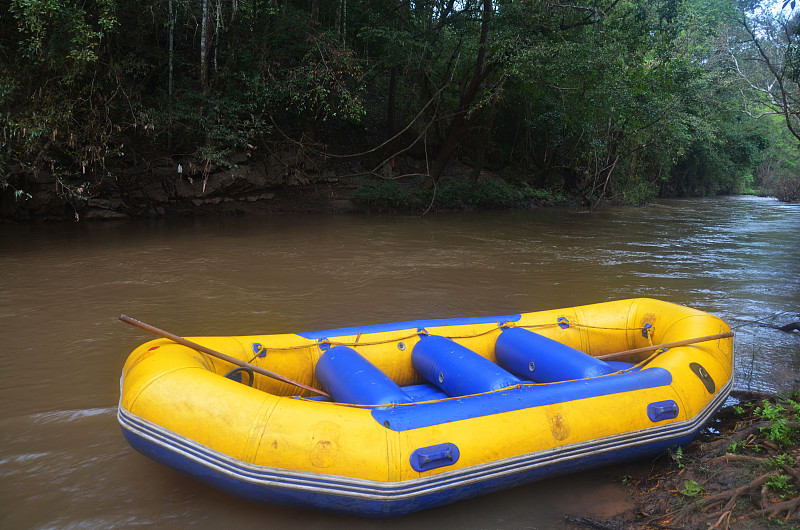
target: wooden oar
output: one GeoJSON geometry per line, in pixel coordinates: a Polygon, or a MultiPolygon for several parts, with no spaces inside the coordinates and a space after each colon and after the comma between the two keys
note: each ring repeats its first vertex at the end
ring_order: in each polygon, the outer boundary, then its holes
{"type": "Polygon", "coordinates": [[[733,337],[735,333],[730,332],[706,336],[678,341],[643,347],[614,353],[597,356],[596,359],[605,360],[640,353],[658,350],[659,349],[678,347],[701,342],[720,339],[733,337]]]}
{"type": "Polygon", "coordinates": [[[328,393],[291,379],[271,371],[211,349],[145,323],[128,316],[121,314],[119,320],[167,339],[195,350],[209,355],[260,374],[327,397],[331,397],[328,393]]]}

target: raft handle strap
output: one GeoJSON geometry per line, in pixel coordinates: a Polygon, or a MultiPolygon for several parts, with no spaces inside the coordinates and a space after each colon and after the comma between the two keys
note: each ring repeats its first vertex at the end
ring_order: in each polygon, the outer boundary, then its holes
{"type": "MultiPolygon", "coordinates": [[[[252,387],[254,382],[254,374],[253,370],[247,367],[236,367],[225,374],[224,377],[235,381],[232,376],[238,373],[243,372],[247,373],[249,377],[248,386],[252,387]]],[[[237,381],[244,384],[242,380],[237,381]]]]}

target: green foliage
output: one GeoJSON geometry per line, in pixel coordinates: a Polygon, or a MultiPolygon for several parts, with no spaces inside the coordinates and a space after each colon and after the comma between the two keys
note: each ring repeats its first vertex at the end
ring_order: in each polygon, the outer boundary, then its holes
{"type": "Polygon", "coordinates": [[[422,206],[421,199],[418,194],[398,185],[395,181],[379,181],[378,183],[370,185],[363,185],[356,189],[351,195],[352,199],[357,203],[374,210],[395,210],[404,211],[417,209],[422,206]]]}
{"type": "Polygon", "coordinates": [[[739,440],[728,445],[727,450],[730,453],[736,453],[747,445],[747,442],[744,440],[739,440]]]}
{"type": "MultiPolygon", "coordinates": [[[[762,140],[733,126],[738,116],[730,110],[740,107],[738,91],[733,90],[729,70],[717,60],[711,61],[713,37],[719,33],[734,5],[723,0],[701,3],[620,4],[606,16],[599,27],[584,26],[559,34],[559,39],[541,42],[517,55],[513,70],[531,108],[516,110],[529,118],[530,131],[524,138],[536,139],[522,149],[534,152],[530,159],[542,173],[557,177],[565,171],[553,171],[553,166],[568,167],[566,185],[579,191],[592,203],[604,195],[619,203],[641,204],[660,194],[709,194],[738,192],[745,177],[754,170],[762,140]]],[[[559,183],[544,181],[545,186],[559,183]]]]}
{"type": "Polygon", "coordinates": [[[258,110],[266,114],[273,114],[288,120],[299,118],[312,125],[331,120],[359,122],[365,116],[363,70],[354,51],[344,47],[325,34],[318,36],[307,36],[307,45],[302,56],[291,60],[297,64],[283,70],[279,76],[270,75],[265,72],[242,72],[241,76],[247,89],[247,98],[253,101],[258,110]]]}
{"type": "MultiPolygon", "coordinates": [[[[27,192],[6,176],[9,168],[23,168],[49,176],[71,205],[83,200],[124,161],[193,154],[202,162],[225,166],[232,151],[271,153],[276,143],[311,140],[349,152],[365,152],[401,130],[405,131],[386,148],[433,160],[444,150],[456,116],[466,116],[465,136],[457,141],[463,154],[480,147],[495,168],[518,167],[526,177],[518,184],[441,181],[434,190],[385,182],[358,190],[356,200],[374,208],[503,208],[564,201],[563,193],[579,197],[590,207],[604,198],[618,204],[643,204],[660,195],[709,195],[761,189],[787,200],[800,200],[800,149],[779,118],[751,119],[765,104],[742,100],[743,89],[730,57],[732,51],[753,59],[753,46],[732,50],[726,36],[737,35],[731,23],[744,9],[733,0],[579,1],[573,5],[501,0],[477,3],[392,2],[348,3],[345,13],[337,3],[277,3],[267,0],[209,3],[206,39],[201,39],[203,3],[174,0],[146,5],[132,0],[101,0],[75,3],[64,0],[14,0],[0,11],[0,119],[3,131],[0,164],[0,183],[23,199],[27,192]],[[484,17],[483,5],[491,6],[491,17],[484,17]]],[[[791,79],[797,82],[799,42],[795,34],[775,43],[791,79]]]]}
{"type": "Polygon", "coordinates": [[[782,474],[780,475],[772,476],[765,484],[782,498],[786,498],[795,495],[795,489],[791,482],[791,477],[782,474]]]}
{"type": "Polygon", "coordinates": [[[759,416],[769,421],[777,421],[783,418],[783,412],[786,410],[779,404],[773,404],[766,400],[764,400],[761,407],[757,407],[754,412],[759,416]]]}
{"type": "Polygon", "coordinates": [[[777,116],[766,116],[758,121],[759,132],[767,139],[767,147],[759,153],[759,165],[753,173],[753,187],[762,194],[773,195],[786,202],[795,202],[800,201],[800,151],[797,147],[797,141],[786,129],[781,119],[777,116]]]}
{"type": "Polygon", "coordinates": [[[681,494],[688,497],[695,497],[703,493],[706,490],[699,484],[693,480],[685,481],[683,489],[679,490],[681,494]]]}
{"type": "Polygon", "coordinates": [[[479,183],[463,181],[448,181],[433,189],[410,189],[390,180],[370,185],[364,185],[355,190],[352,195],[354,201],[370,209],[383,210],[398,210],[403,211],[418,210],[430,206],[436,209],[513,208],[524,207],[532,203],[543,203],[554,204],[566,202],[566,198],[562,195],[551,191],[531,188],[527,186],[516,186],[502,182],[491,181],[479,183]]]}
{"type": "Polygon", "coordinates": [[[796,420],[800,419],[800,402],[793,400],[795,399],[787,398],[787,402],[795,416],[796,420]]]}
{"type": "Polygon", "coordinates": [[[794,464],[792,457],[786,453],[782,453],[782,454],[769,458],[767,462],[767,469],[780,469],[784,466],[788,466],[790,467],[794,464]]]}
{"type": "Polygon", "coordinates": [[[23,39],[20,43],[19,50],[26,57],[36,62],[49,62],[65,66],[70,74],[66,79],[73,82],[75,72],[71,64],[89,63],[98,60],[98,49],[104,36],[117,26],[116,7],[114,0],[101,0],[94,3],[94,9],[88,10],[77,4],[60,0],[11,0],[10,11],[16,21],[20,33],[23,39]]]}
{"type": "Polygon", "coordinates": [[[633,175],[625,175],[615,184],[616,196],[616,202],[621,204],[636,205],[643,205],[655,199],[658,195],[658,184],[633,175]]]}
{"type": "Polygon", "coordinates": [[[765,400],[762,406],[755,409],[755,414],[770,422],[769,426],[762,429],[768,440],[783,447],[788,447],[795,443],[798,433],[796,428],[791,425],[785,414],[786,409],[779,404],[773,404],[765,400]]]}
{"type": "Polygon", "coordinates": [[[685,467],[683,463],[683,450],[680,446],[675,449],[675,453],[674,456],[679,468],[681,468],[685,467]]]}
{"type": "Polygon", "coordinates": [[[552,202],[563,202],[564,197],[549,191],[531,188],[527,186],[517,187],[500,181],[490,181],[478,183],[463,181],[449,181],[440,186],[436,192],[434,205],[438,208],[451,209],[492,208],[499,208],[522,207],[535,201],[552,202]]]}

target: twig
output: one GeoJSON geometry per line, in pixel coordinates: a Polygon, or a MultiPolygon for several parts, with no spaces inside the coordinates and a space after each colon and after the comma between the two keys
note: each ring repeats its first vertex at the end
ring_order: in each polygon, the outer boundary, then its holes
{"type": "Polygon", "coordinates": [[[731,510],[724,512],[714,524],[709,527],[709,530],[712,530],[719,527],[719,526],[726,517],[727,515],[727,520],[726,527],[727,529],[730,525],[730,520],[732,512],[732,510],[731,510]]]}

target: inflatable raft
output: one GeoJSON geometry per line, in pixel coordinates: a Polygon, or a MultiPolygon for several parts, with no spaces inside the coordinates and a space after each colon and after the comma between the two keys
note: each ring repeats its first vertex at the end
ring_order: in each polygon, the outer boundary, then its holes
{"type": "Polygon", "coordinates": [[[733,340],[728,326],[719,318],[700,311],[652,299],[635,299],[548,311],[490,317],[418,321],[300,333],[190,339],[207,348],[279,374],[328,396],[259,374],[166,339],[152,340],[133,351],[123,368],[118,418],[127,441],[142,454],[238,497],[264,503],[325,510],[363,517],[390,518],[561,474],[655,455],[689,442],[729,395],[733,378],[733,340]]]}

